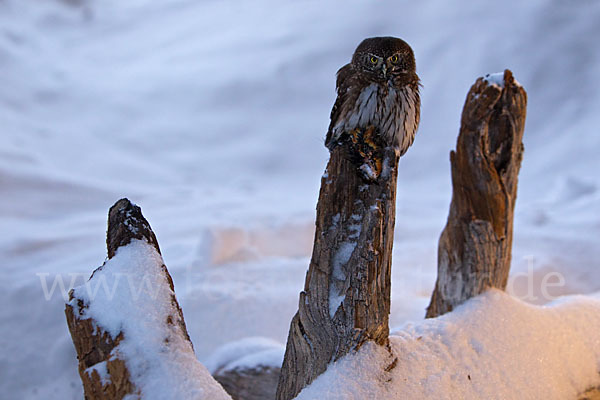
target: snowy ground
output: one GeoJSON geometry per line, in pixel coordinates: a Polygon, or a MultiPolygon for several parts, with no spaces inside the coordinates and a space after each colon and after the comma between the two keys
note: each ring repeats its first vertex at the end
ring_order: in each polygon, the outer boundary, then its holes
{"type": "Polygon", "coordinates": [[[462,103],[476,77],[510,68],[529,94],[524,157],[517,202],[512,275],[508,292],[537,305],[563,294],[600,291],[600,219],[599,136],[600,3],[551,1],[463,2],[460,7],[441,0],[417,2],[324,2],[230,1],[4,0],[0,2],[0,233],[0,322],[0,394],[19,399],[82,398],[75,355],[63,314],[63,293],[88,276],[105,258],[104,234],[108,207],[123,196],[139,204],[155,231],[181,303],[198,358],[205,363],[219,346],[250,336],[264,336],[283,343],[304,279],[312,242],[314,210],[327,153],[322,144],[334,95],[335,71],[347,61],[358,42],[367,36],[394,35],[406,39],[414,48],[423,87],[422,123],[414,145],[401,162],[393,271],[392,327],[421,319],[435,280],[437,238],[445,222],[450,196],[448,153],[455,143],[462,103]]]}
{"type": "Polygon", "coordinates": [[[437,319],[408,323],[390,336],[391,347],[398,364],[388,372],[384,372],[393,360],[384,348],[371,345],[338,361],[299,395],[297,400],[326,399],[330,400],[395,399],[486,399],[553,400],[574,399],[586,389],[598,383],[598,360],[600,356],[600,341],[597,333],[600,328],[600,299],[582,296],[564,297],[544,307],[527,304],[497,290],[491,290],[437,319]]]}

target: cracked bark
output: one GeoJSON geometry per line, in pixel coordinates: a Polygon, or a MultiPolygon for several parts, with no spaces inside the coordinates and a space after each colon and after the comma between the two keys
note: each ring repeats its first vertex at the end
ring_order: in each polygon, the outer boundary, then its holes
{"type": "Polygon", "coordinates": [[[492,287],[504,290],[506,286],[510,267],[513,230],[513,219],[517,188],[517,181],[523,153],[522,140],[526,116],[527,95],[525,91],[514,79],[510,70],[505,70],[502,87],[480,77],[471,88],[464,105],[456,151],[450,153],[453,194],[447,223],[440,237],[438,248],[438,277],[426,315],[428,319],[451,311],[458,305],[492,287]]]}
{"type": "MultiPolygon", "coordinates": [[[[77,354],[79,372],[83,385],[86,400],[105,399],[121,399],[129,394],[139,395],[137,388],[132,383],[125,361],[119,358],[119,353],[115,350],[124,336],[122,331],[114,338],[106,332],[93,319],[83,319],[83,310],[90,305],[77,298],[77,308],[67,304],[65,311],[67,322],[77,354]],[[109,378],[108,382],[103,382],[97,371],[89,368],[101,362],[106,362],[106,368],[109,378]]],[[[108,259],[112,258],[120,247],[127,245],[134,239],[145,240],[160,252],[157,240],[149,224],[142,214],[140,208],[126,199],[121,199],[111,207],[108,218],[107,241],[108,259]]],[[[191,345],[180,306],[173,295],[172,300],[174,308],[179,314],[178,323],[180,329],[191,345]]],[[[167,269],[164,265],[162,270],[172,290],[173,282],[167,269]]],[[[173,319],[171,315],[165,322],[173,324],[173,319]]],[[[73,290],[70,294],[70,301],[73,300],[73,290]]],[[[102,269],[104,264],[92,273],[102,269]]]]}
{"type": "Polygon", "coordinates": [[[398,156],[393,148],[369,145],[369,157],[362,166],[377,173],[374,179],[372,173],[367,177],[356,164],[356,139],[374,133],[368,131],[357,133],[353,140],[338,146],[332,152],[323,178],[317,207],[316,228],[312,257],[306,277],[304,290],[300,294],[298,311],[291,322],[285,355],[277,391],[277,400],[292,399],[326,369],[329,363],[360,347],[366,341],[372,341],[383,346],[388,346],[390,299],[390,275],[395,216],[395,208],[398,156]]]}

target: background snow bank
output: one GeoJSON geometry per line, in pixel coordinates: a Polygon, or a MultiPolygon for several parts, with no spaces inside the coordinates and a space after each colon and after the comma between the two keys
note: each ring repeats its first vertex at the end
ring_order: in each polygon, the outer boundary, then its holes
{"type": "Polygon", "coordinates": [[[542,303],[557,295],[600,291],[600,178],[599,171],[600,81],[600,2],[548,0],[490,2],[464,1],[459,5],[443,0],[366,2],[358,0],[282,2],[273,0],[237,1],[1,0],[0,5],[0,247],[0,392],[21,399],[82,399],[75,354],[64,318],[64,298],[70,287],[83,283],[105,253],[106,211],[118,198],[127,197],[141,205],[159,240],[199,359],[204,362],[221,345],[250,336],[263,336],[284,343],[305,277],[314,233],[315,204],[327,154],[323,141],[335,95],[335,71],[347,62],[359,41],[373,35],[397,35],[413,46],[422,83],[422,121],[413,146],[401,161],[392,275],[392,326],[422,318],[435,281],[437,240],[445,222],[450,201],[449,151],[455,146],[461,110],[468,89],[478,76],[510,68],[528,93],[528,116],[525,131],[525,150],[516,209],[513,261],[509,291],[530,302],[542,303]],[[543,293],[545,278],[555,285],[543,293]]]}
{"type": "Polygon", "coordinates": [[[398,359],[397,365],[388,373],[382,371],[390,364],[389,355],[384,349],[370,345],[330,366],[326,372],[300,393],[297,399],[402,399],[573,399],[590,386],[598,384],[600,359],[600,299],[582,296],[567,297],[546,306],[532,306],[499,291],[492,290],[467,302],[450,313],[438,318],[407,324],[393,333],[390,339],[393,352],[398,359]]]}
{"type": "Polygon", "coordinates": [[[224,371],[240,369],[250,369],[263,367],[280,368],[282,364],[285,351],[285,347],[278,342],[264,337],[250,337],[229,343],[216,349],[205,364],[208,369],[213,375],[219,370],[224,371]]]}
{"type": "MultiPolygon", "coordinates": [[[[75,288],[70,304],[74,309],[75,315],[79,315],[78,302],[82,301],[87,307],[83,309],[83,319],[92,318],[99,328],[108,332],[114,340],[122,332],[124,337],[110,353],[125,362],[131,381],[143,398],[149,400],[181,399],[214,400],[231,398],[196,358],[191,344],[180,327],[179,312],[172,301],[173,294],[164,271],[164,264],[162,258],[155,248],[144,240],[134,240],[118,249],[116,254],[94,273],[88,282],[75,288]],[[169,318],[173,323],[167,324],[169,318]]],[[[106,377],[106,365],[104,361],[97,369],[102,377],[106,377]]]]}

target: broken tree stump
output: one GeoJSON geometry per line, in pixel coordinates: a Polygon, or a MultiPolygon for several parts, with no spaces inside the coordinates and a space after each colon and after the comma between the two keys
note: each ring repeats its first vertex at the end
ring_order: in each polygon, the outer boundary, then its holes
{"type": "Polygon", "coordinates": [[[224,369],[216,371],[213,376],[231,396],[232,400],[271,400],[275,398],[278,381],[280,374],[280,367],[264,366],[258,366],[247,368],[224,369]]]}
{"type": "Polygon", "coordinates": [[[489,75],[476,81],[468,93],[463,110],[460,130],[456,150],[450,153],[453,194],[447,223],[440,237],[438,249],[438,273],[436,285],[426,314],[427,318],[436,317],[452,310],[458,305],[492,287],[504,290],[506,286],[510,267],[513,230],[513,218],[517,189],[517,181],[523,153],[522,140],[526,116],[527,94],[514,78],[510,70],[505,70],[503,74],[489,75]]]}
{"type": "Polygon", "coordinates": [[[95,270],[87,283],[71,290],[65,311],[68,325],[79,362],[79,372],[83,385],[86,400],[103,399],[121,399],[129,395],[146,399],[183,398],[231,399],[196,359],[181,310],[175,296],[172,279],[162,259],[157,240],[140,208],[126,199],[120,199],[109,211],[107,238],[108,258],[103,265],[95,270]]]}
{"type": "Polygon", "coordinates": [[[300,294],[298,311],[292,319],[283,363],[277,391],[277,400],[290,400],[327,369],[327,365],[353,350],[357,350],[365,341],[372,341],[383,346],[388,346],[390,299],[390,276],[395,217],[396,186],[399,156],[393,147],[378,147],[367,162],[359,167],[351,160],[356,153],[356,140],[361,134],[353,137],[354,143],[346,142],[334,148],[322,179],[317,209],[315,238],[312,257],[306,277],[304,290],[300,294]],[[378,174],[365,176],[365,170],[374,171],[378,174]]]}
{"type": "Polygon", "coordinates": [[[215,350],[209,360],[207,366],[214,377],[231,396],[233,400],[271,400],[275,399],[282,361],[285,348],[280,343],[264,337],[249,337],[228,343],[215,350]]]}

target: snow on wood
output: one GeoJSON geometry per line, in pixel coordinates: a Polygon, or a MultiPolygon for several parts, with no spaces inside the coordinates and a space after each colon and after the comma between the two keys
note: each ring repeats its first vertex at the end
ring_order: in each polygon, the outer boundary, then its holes
{"type": "Polygon", "coordinates": [[[499,63],[510,63],[529,94],[526,159],[520,174],[511,272],[522,273],[513,288],[516,296],[542,299],[538,279],[553,270],[564,277],[565,287],[550,288],[551,298],[563,293],[589,293],[600,289],[600,177],[600,133],[600,52],[600,2],[520,1],[455,3],[443,0],[401,3],[403,17],[394,11],[399,5],[376,7],[370,2],[276,2],[261,0],[239,3],[187,0],[92,1],[84,0],[36,1],[0,0],[1,130],[0,145],[2,292],[0,312],[3,368],[0,397],[16,399],[83,399],[75,352],[62,312],[69,288],[83,283],[104,258],[100,242],[106,221],[102,210],[114,202],[116,193],[128,193],[152,205],[152,221],[175,285],[197,356],[203,361],[219,346],[248,335],[262,335],[284,343],[291,316],[296,312],[313,240],[315,200],[327,155],[321,144],[328,110],[333,102],[334,73],[356,39],[380,32],[403,34],[415,42],[423,84],[422,126],[408,157],[403,161],[395,247],[392,284],[392,325],[420,317],[435,283],[435,256],[431,255],[447,216],[450,194],[446,155],[456,139],[454,121],[464,101],[463,93],[479,71],[497,72],[499,63]],[[245,243],[227,251],[233,239],[210,246],[205,233],[233,231],[261,234],[259,252],[248,253],[245,243]],[[525,272],[530,264],[535,283],[535,296],[528,296],[525,272]],[[572,181],[590,187],[589,192],[571,186],[572,181]],[[215,253],[222,265],[209,265],[215,253]]]}
{"type": "Polygon", "coordinates": [[[505,73],[501,72],[500,73],[486,74],[483,78],[483,80],[487,82],[490,85],[496,85],[500,88],[504,88],[504,74],[505,73]]]}
{"type": "Polygon", "coordinates": [[[531,306],[495,288],[460,305],[452,312],[440,317],[407,324],[390,334],[390,344],[397,361],[395,366],[386,372],[385,368],[389,363],[389,353],[379,346],[364,345],[358,352],[349,354],[331,365],[326,372],[300,393],[297,399],[359,400],[366,399],[394,400],[399,399],[541,399],[554,400],[573,399],[599,382],[600,344],[597,333],[600,329],[600,298],[581,296],[566,297],[545,306],[531,306]]]}
{"type": "MultiPolygon", "coordinates": [[[[504,72],[497,72],[499,73],[486,74],[483,78],[484,81],[488,82],[489,85],[496,85],[501,88],[504,88],[505,81],[504,80],[504,72]]],[[[521,87],[521,85],[513,76],[513,79],[512,84],[517,85],[515,86],[521,87]]]]}
{"type": "Polygon", "coordinates": [[[364,342],[371,341],[384,347],[388,344],[390,300],[390,284],[391,262],[395,217],[396,184],[399,156],[393,147],[380,144],[370,163],[382,165],[382,173],[377,177],[367,175],[369,182],[364,178],[356,164],[350,161],[352,149],[345,143],[333,149],[323,178],[317,208],[316,232],[312,258],[307,273],[304,290],[300,295],[298,313],[292,318],[276,399],[283,400],[293,399],[298,392],[326,369],[331,362],[360,347],[364,342]]]}
{"type": "Polygon", "coordinates": [[[230,397],[197,360],[186,329],[182,313],[175,296],[172,280],[162,259],[156,238],[140,209],[125,199],[121,199],[110,209],[107,242],[109,258],[102,266],[95,270],[88,282],[72,290],[66,308],[67,321],[78,354],[80,374],[87,399],[118,399],[130,394],[145,399],[230,399],[230,397]]]}

